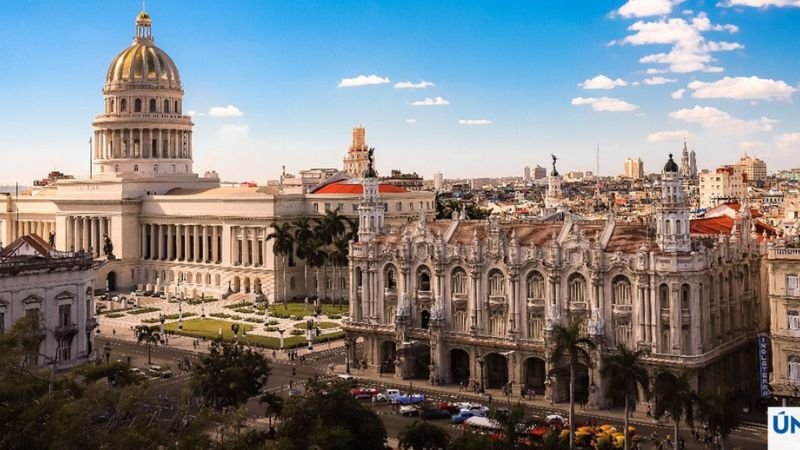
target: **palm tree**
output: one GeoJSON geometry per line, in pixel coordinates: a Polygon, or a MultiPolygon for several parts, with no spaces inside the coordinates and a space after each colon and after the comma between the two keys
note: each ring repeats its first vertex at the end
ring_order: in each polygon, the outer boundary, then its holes
{"type": "Polygon", "coordinates": [[[674,422],[674,449],[678,450],[679,422],[682,417],[687,425],[692,426],[694,418],[694,404],[697,397],[691,383],[691,372],[685,371],[678,376],[660,376],[656,378],[655,389],[656,402],[655,405],[654,417],[658,419],[668,413],[674,422]]]}
{"type": "Polygon", "coordinates": [[[589,338],[582,336],[581,331],[582,319],[572,320],[567,326],[556,325],[553,330],[553,341],[554,347],[551,353],[550,358],[551,364],[558,366],[560,362],[563,368],[565,359],[569,369],[570,374],[569,388],[570,406],[569,411],[570,445],[571,450],[575,448],[575,420],[574,395],[575,373],[578,364],[582,362],[589,366],[591,361],[589,351],[596,348],[596,344],[589,338]]]}
{"type": "Polygon", "coordinates": [[[273,417],[277,417],[281,415],[283,410],[284,402],[283,398],[278,395],[274,393],[265,393],[259,398],[259,402],[267,405],[265,413],[268,419],[270,429],[272,429],[272,421],[273,417]]]}
{"type": "Polygon", "coordinates": [[[316,233],[305,242],[306,247],[305,252],[307,265],[315,269],[316,273],[316,293],[317,299],[320,299],[320,286],[321,282],[320,277],[320,269],[325,263],[327,259],[327,254],[325,250],[325,246],[324,241],[319,234],[316,233]]]}
{"type": "Polygon", "coordinates": [[[699,413],[701,417],[708,425],[708,431],[713,434],[719,435],[722,450],[725,449],[724,441],[733,429],[739,425],[739,418],[738,409],[736,405],[736,399],[732,391],[726,387],[720,387],[713,393],[704,393],[698,398],[699,413]]]}
{"type": "Polygon", "coordinates": [[[296,256],[304,261],[304,284],[306,291],[306,298],[307,300],[308,284],[308,264],[306,260],[308,252],[307,242],[313,234],[311,220],[305,216],[292,221],[294,235],[295,251],[296,256]]]}
{"type": "Polygon", "coordinates": [[[334,300],[336,300],[337,278],[337,268],[345,268],[348,264],[349,242],[343,238],[338,238],[333,243],[332,249],[328,253],[328,258],[332,265],[334,270],[333,274],[334,280],[334,300]]]}
{"type": "Polygon", "coordinates": [[[147,348],[148,360],[148,365],[152,364],[151,361],[151,345],[158,345],[161,340],[161,337],[159,327],[155,326],[149,326],[141,325],[136,327],[137,344],[145,343],[147,348]]]}
{"type": "Polygon", "coordinates": [[[291,255],[294,249],[294,240],[291,232],[292,228],[291,224],[285,222],[280,224],[272,223],[271,226],[273,230],[267,237],[268,241],[270,239],[274,240],[273,245],[273,252],[283,257],[283,301],[285,308],[288,308],[287,301],[287,292],[286,273],[288,262],[288,256],[291,255]]]}
{"type": "Polygon", "coordinates": [[[604,357],[601,373],[604,379],[608,380],[606,387],[608,393],[615,392],[624,392],[625,410],[624,426],[625,434],[624,449],[628,450],[630,446],[629,439],[629,432],[630,400],[637,401],[639,397],[639,387],[649,397],[650,380],[649,375],[642,362],[642,357],[648,353],[646,350],[631,350],[622,344],[618,344],[615,354],[604,357]]]}

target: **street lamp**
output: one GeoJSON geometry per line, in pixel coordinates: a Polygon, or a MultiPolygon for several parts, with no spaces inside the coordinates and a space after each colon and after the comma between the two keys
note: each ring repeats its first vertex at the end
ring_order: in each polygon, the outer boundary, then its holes
{"type": "Polygon", "coordinates": [[[180,294],[179,301],[179,312],[178,329],[182,331],[183,327],[183,322],[182,303],[184,299],[184,293],[183,290],[180,294]]]}
{"type": "Polygon", "coordinates": [[[201,292],[201,319],[203,319],[205,318],[204,299],[204,292],[201,292]]]}
{"type": "Polygon", "coordinates": [[[477,361],[480,367],[480,393],[484,393],[485,389],[484,378],[484,370],[485,358],[481,355],[482,356],[478,356],[477,361]]]}
{"type": "Polygon", "coordinates": [[[111,344],[108,342],[107,341],[104,345],[104,352],[106,360],[106,364],[108,365],[110,360],[111,352],[111,344]]]}
{"type": "Polygon", "coordinates": [[[278,331],[280,335],[280,351],[283,352],[284,350],[284,333],[286,330],[282,328],[281,327],[278,331]]]}
{"type": "Polygon", "coordinates": [[[346,339],[344,344],[346,352],[345,356],[346,368],[346,373],[350,375],[350,363],[349,365],[350,359],[350,350],[351,344],[349,339],[346,339]]]}
{"type": "Polygon", "coordinates": [[[307,339],[308,349],[309,351],[313,351],[313,338],[314,320],[312,319],[308,319],[306,324],[307,330],[306,329],[307,339]]]}
{"type": "Polygon", "coordinates": [[[166,316],[162,313],[159,314],[160,328],[160,335],[162,338],[162,342],[163,340],[165,335],[164,332],[164,324],[166,320],[166,316]]]}

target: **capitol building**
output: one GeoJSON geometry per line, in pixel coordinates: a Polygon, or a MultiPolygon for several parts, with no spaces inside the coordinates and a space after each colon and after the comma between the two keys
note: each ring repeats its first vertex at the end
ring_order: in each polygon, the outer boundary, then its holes
{"type": "MultiPolygon", "coordinates": [[[[87,251],[96,259],[94,290],[145,289],[189,297],[230,295],[255,296],[263,293],[269,301],[283,301],[283,257],[275,254],[270,239],[271,225],[304,217],[318,217],[333,209],[346,216],[357,217],[362,195],[361,174],[352,171],[365,167],[367,154],[364,127],[353,129],[353,141],[342,171],[323,171],[325,176],[313,182],[250,187],[222,187],[216,172],[194,173],[193,119],[184,113],[184,92],[178,67],[166,52],[155,45],[151,16],[143,11],[136,17],[133,43],[117,55],[109,64],[103,88],[102,111],[93,121],[93,175],[87,179],[62,179],[51,185],[35,188],[18,196],[0,196],[0,246],[30,233],[52,243],[58,251],[87,251]]],[[[435,200],[433,192],[410,192],[398,186],[382,183],[379,188],[386,203],[388,224],[403,224],[420,211],[435,212],[435,200]]],[[[315,284],[312,275],[306,286],[303,261],[290,255],[287,262],[286,297],[299,298],[312,294],[315,284]]],[[[335,280],[330,277],[321,284],[347,289],[347,277],[335,280]]]]}
{"type": "Polygon", "coordinates": [[[553,328],[580,319],[583,334],[598,343],[589,361],[582,361],[577,370],[576,398],[585,400],[589,408],[604,407],[613,400],[619,406],[623,400],[606,398],[606,382],[601,375],[603,357],[620,344],[650,351],[644,360],[653,379],[674,376],[690,368],[696,389],[710,391],[714,386],[725,385],[749,395],[757,390],[756,336],[769,323],[760,263],[767,246],[759,225],[745,206],[731,219],[726,217],[691,220],[678,166],[670,156],[662,171],[659,206],[653,224],[626,223],[612,214],[598,220],[588,220],[564,210],[560,176],[554,165],[548,184],[546,218],[501,224],[498,220],[468,220],[462,213],[446,220],[430,220],[423,214],[414,222],[400,228],[382,227],[381,194],[374,188],[375,180],[365,180],[365,197],[361,212],[359,241],[350,245],[350,316],[345,325],[351,361],[358,357],[368,370],[405,379],[424,379],[434,383],[480,382],[489,389],[512,385],[515,394],[521,385],[557,402],[568,400],[569,371],[551,364],[553,328]],[[363,343],[364,356],[356,354],[357,343],[363,343]]]}

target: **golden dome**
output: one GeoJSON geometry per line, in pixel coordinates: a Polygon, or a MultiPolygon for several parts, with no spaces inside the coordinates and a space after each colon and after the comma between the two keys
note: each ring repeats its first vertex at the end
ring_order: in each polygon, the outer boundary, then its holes
{"type": "Polygon", "coordinates": [[[167,54],[155,45],[150,32],[150,16],[143,10],[137,17],[136,35],[131,46],[119,53],[111,63],[107,72],[106,83],[106,88],[124,88],[130,85],[164,88],[181,89],[179,72],[175,64],[167,54]]]}

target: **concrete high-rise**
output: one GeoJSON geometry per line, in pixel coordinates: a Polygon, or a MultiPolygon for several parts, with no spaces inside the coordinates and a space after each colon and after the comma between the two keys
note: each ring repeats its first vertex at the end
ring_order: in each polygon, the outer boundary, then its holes
{"type": "Polygon", "coordinates": [[[444,184],[443,174],[440,172],[436,172],[433,176],[433,181],[434,189],[439,190],[443,188],[444,184]]]}
{"type": "Polygon", "coordinates": [[[527,183],[528,182],[530,181],[531,177],[531,169],[529,166],[525,166],[523,172],[523,181],[527,183]]]}
{"type": "Polygon", "coordinates": [[[624,176],[628,178],[636,179],[640,179],[644,177],[644,164],[641,158],[634,159],[630,158],[626,158],[624,165],[624,176]]]}
{"type": "Polygon", "coordinates": [[[753,158],[745,154],[734,165],[747,175],[747,181],[750,182],[757,183],[765,181],[767,176],[767,167],[765,162],[757,158],[753,158]]]}

